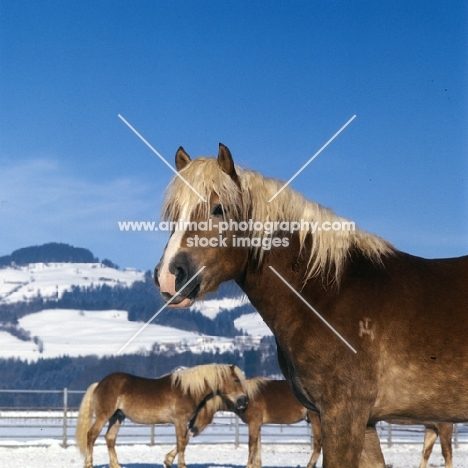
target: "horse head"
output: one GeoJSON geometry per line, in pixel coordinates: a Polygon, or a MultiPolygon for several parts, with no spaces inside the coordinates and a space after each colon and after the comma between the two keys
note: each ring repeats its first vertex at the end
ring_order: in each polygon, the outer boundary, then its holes
{"type": "Polygon", "coordinates": [[[231,365],[229,368],[229,377],[223,380],[218,393],[222,400],[233,405],[236,410],[243,411],[247,408],[248,402],[248,396],[245,387],[245,378],[243,373],[236,365],[231,365]]]}
{"type": "Polygon", "coordinates": [[[246,264],[248,255],[248,248],[236,244],[235,240],[238,229],[230,229],[245,217],[245,202],[240,186],[239,178],[229,149],[220,143],[218,158],[199,158],[192,160],[181,146],[176,154],[175,161],[178,173],[167,189],[167,195],[163,210],[163,217],[175,225],[161,259],[154,271],[154,280],[166,302],[170,301],[171,307],[188,307],[196,299],[216,290],[220,283],[235,278],[240,275],[246,264]]]}

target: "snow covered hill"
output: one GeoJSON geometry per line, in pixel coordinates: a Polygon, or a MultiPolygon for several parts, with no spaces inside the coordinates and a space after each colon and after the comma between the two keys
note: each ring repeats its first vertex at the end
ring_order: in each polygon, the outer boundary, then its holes
{"type": "Polygon", "coordinates": [[[119,270],[108,267],[100,263],[33,263],[26,266],[11,266],[0,269],[0,304],[19,302],[29,300],[39,296],[49,299],[57,299],[61,297],[64,291],[69,291],[74,286],[83,287],[107,285],[112,286],[120,285],[129,287],[136,281],[142,281],[145,273],[132,269],[119,270]]]}
{"type": "Polygon", "coordinates": [[[250,336],[273,336],[273,334],[263,320],[263,319],[259,313],[255,312],[256,313],[245,314],[240,317],[234,321],[235,327],[240,330],[246,333],[250,336]]]}
{"type": "Polygon", "coordinates": [[[231,310],[249,303],[248,298],[244,295],[230,298],[232,297],[227,297],[220,299],[214,299],[196,302],[189,308],[194,311],[198,311],[208,318],[212,319],[216,317],[221,311],[226,310],[231,310]]]}
{"type": "MultiPolygon", "coordinates": [[[[91,355],[103,356],[116,355],[121,348],[141,329],[144,324],[139,322],[129,322],[126,311],[113,310],[99,311],[84,311],[61,309],[53,309],[27,315],[19,320],[19,325],[37,339],[27,342],[19,340],[6,332],[0,332],[0,357],[16,357],[34,361],[40,358],[52,358],[66,355],[72,357],[91,355]]],[[[217,337],[216,341],[212,338],[197,334],[155,324],[149,324],[121,353],[125,354],[144,353],[152,349],[155,344],[160,351],[169,350],[179,351],[190,350],[194,352],[219,349],[222,351],[233,348],[233,341],[217,337]]]]}
{"type": "MultiPolygon", "coordinates": [[[[16,357],[23,360],[34,361],[40,358],[50,358],[62,356],[76,357],[89,355],[106,356],[117,355],[120,349],[143,327],[144,323],[128,321],[128,312],[116,310],[96,311],[84,311],[64,309],[50,309],[22,317],[19,321],[19,326],[35,338],[30,341],[19,340],[5,331],[0,331],[0,358],[16,357]]],[[[256,347],[261,337],[271,333],[265,325],[263,330],[258,326],[258,317],[253,317],[242,316],[242,328],[249,327],[249,318],[255,326],[255,336],[233,338],[213,337],[155,324],[150,324],[124,348],[122,354],[146,353],[154,349],[161,353],[190,351],[194,353],[209,352],[223,352],[246,347],[256,347]]]]}
{"type": "MultiPolygon", "coordinates": [[[[16,326],[9,325],[0,331],[0,358],[18,358],[34,362],[40,358],[52,358],[62,356],[74,357],[87,355],[108,356],[115,355],[144,324],[128,320],[128,310],[82,310],[55,308],[22,315],[16,326]],[[15,337],[15,330],[21,330],[15,337]]],[[[98,263],[33,263],[23,266],[12,266],[0,268],[0,306],[5,308],[35,299],[39,297],[53,302],[60,299],[66,291],[71,291],[73,287],[87,288],[106,285],[110,287],[131,287],[136,281],[144,281],[145,273],[131,269],[120,270],[98,263]]],[[[262,337],[272,334],[257,313],[243,315],[234,321],[235,327],[251,336],[232,338],[214,337],[151,323],[123,350],[122,354],[147,353],[154,349],[161,353],[190,351],[195,353],[215,351],[223,352],[258,345],[262,337]]],[[[199,312],[212,320],[221,312],[233,310],[249,303],[245,297],[220,297],[193,304],[191,310],[199,312]]],[[[176,313],[173,311],[164,311],[164,313],[176,313]]]]}

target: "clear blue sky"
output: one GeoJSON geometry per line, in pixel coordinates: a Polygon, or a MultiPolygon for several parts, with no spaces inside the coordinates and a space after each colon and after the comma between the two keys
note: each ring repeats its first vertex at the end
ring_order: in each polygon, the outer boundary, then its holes
{"type": "Polygon", "coordinates": [[[100,258],[109,258],[123,267],[154,268],[167,239],[167,233],[123,233],[118,230],[118,220],[158,220],[163,191],[173,174],[116,116],[120,113],[170,162],[180,144],[193,156],[215,154],[220,141],[230,148],[238,164],[287,181],[354,113],[358,117],[292,184],[298,191],[395,244],[398,249],[426,257],[454,256],[468,253],[468,8],[466,2],[425,1],[194,1],[0,1],[0,256],[20,247],[54,241],[89,248],[100,258]]]}

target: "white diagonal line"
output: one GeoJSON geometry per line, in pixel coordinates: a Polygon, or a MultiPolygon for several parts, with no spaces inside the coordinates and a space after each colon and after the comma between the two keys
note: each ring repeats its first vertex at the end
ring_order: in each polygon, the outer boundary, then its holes
{"type": "Polygon", "coordinates": [[[272,197],[268,201],[268,203],[272,201],[283,190],[307,167],[330,143],[353,121],[357,117],[355,115],[349,119],[347,123],[342,126],[317,152],[293,175],[272,197]]]}
{"type": "Polygon", "coordinates": [[[137,136],[157,155],[175,174],[177,176],[190,188],[194,191],[201,200],[206,203],[206,199],[174,168],[172,166],[152,145],[131,125],[124,117],[118,114],[118,116],[137,136]]]}
{"type": "Polygon", "coordinates": [[[178,295],[193,281],[202,270],[206,268],[206,266],[204,266],[199,269],[181,289],[165,303],[165,305],[158,310],[135,334],[129,339],[125,345],[121,347],[117,354],[120,354],[139,334],[159,315],[174,299],[178,295]]]}
{"type": "Polygon", "coordinates": [[[297,297],[315,313],[336,335],[355,353],[357,352],[336,329],[332,326],[318,313],[316,309],[305,300],[286,280],[271,266],[269,267],[281,280],[291,291],[295,293],[297,297]]]}

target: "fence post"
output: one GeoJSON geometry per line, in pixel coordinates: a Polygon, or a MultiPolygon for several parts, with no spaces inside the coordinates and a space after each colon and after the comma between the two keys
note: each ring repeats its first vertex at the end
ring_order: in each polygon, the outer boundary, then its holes
{"type": "Polygon", "coordinates": [[[154,446],[155,444],[155,424],[152,424],[151,427],[150,444],[150,446],[154,446]]]}
{"type": "Polygon", "coordinates": [[[238,448],[239,446],[239,419],[237,415],[235,417],[235,448],[238,448]]]}
{"type": "Polygon", "coordinates": [[[387,430],[388,446],[389,448],[392,447],[392,425],[389,423],[388,422],[387,430]]]}
{"type": "Polygon", "coordinates": [[[62,441],[62,445],[65,449],[67,446],[67,422],[68,400],[68,389],[65,387],[63,390],[63,428],[62,441]]]}
{"type": "Polygon", "coordinates": [[[454,424],[453,431],[454,440],[454,444],[455,448],[459,449],[458,432],[458,425],[456,424],[454,424]]]}

